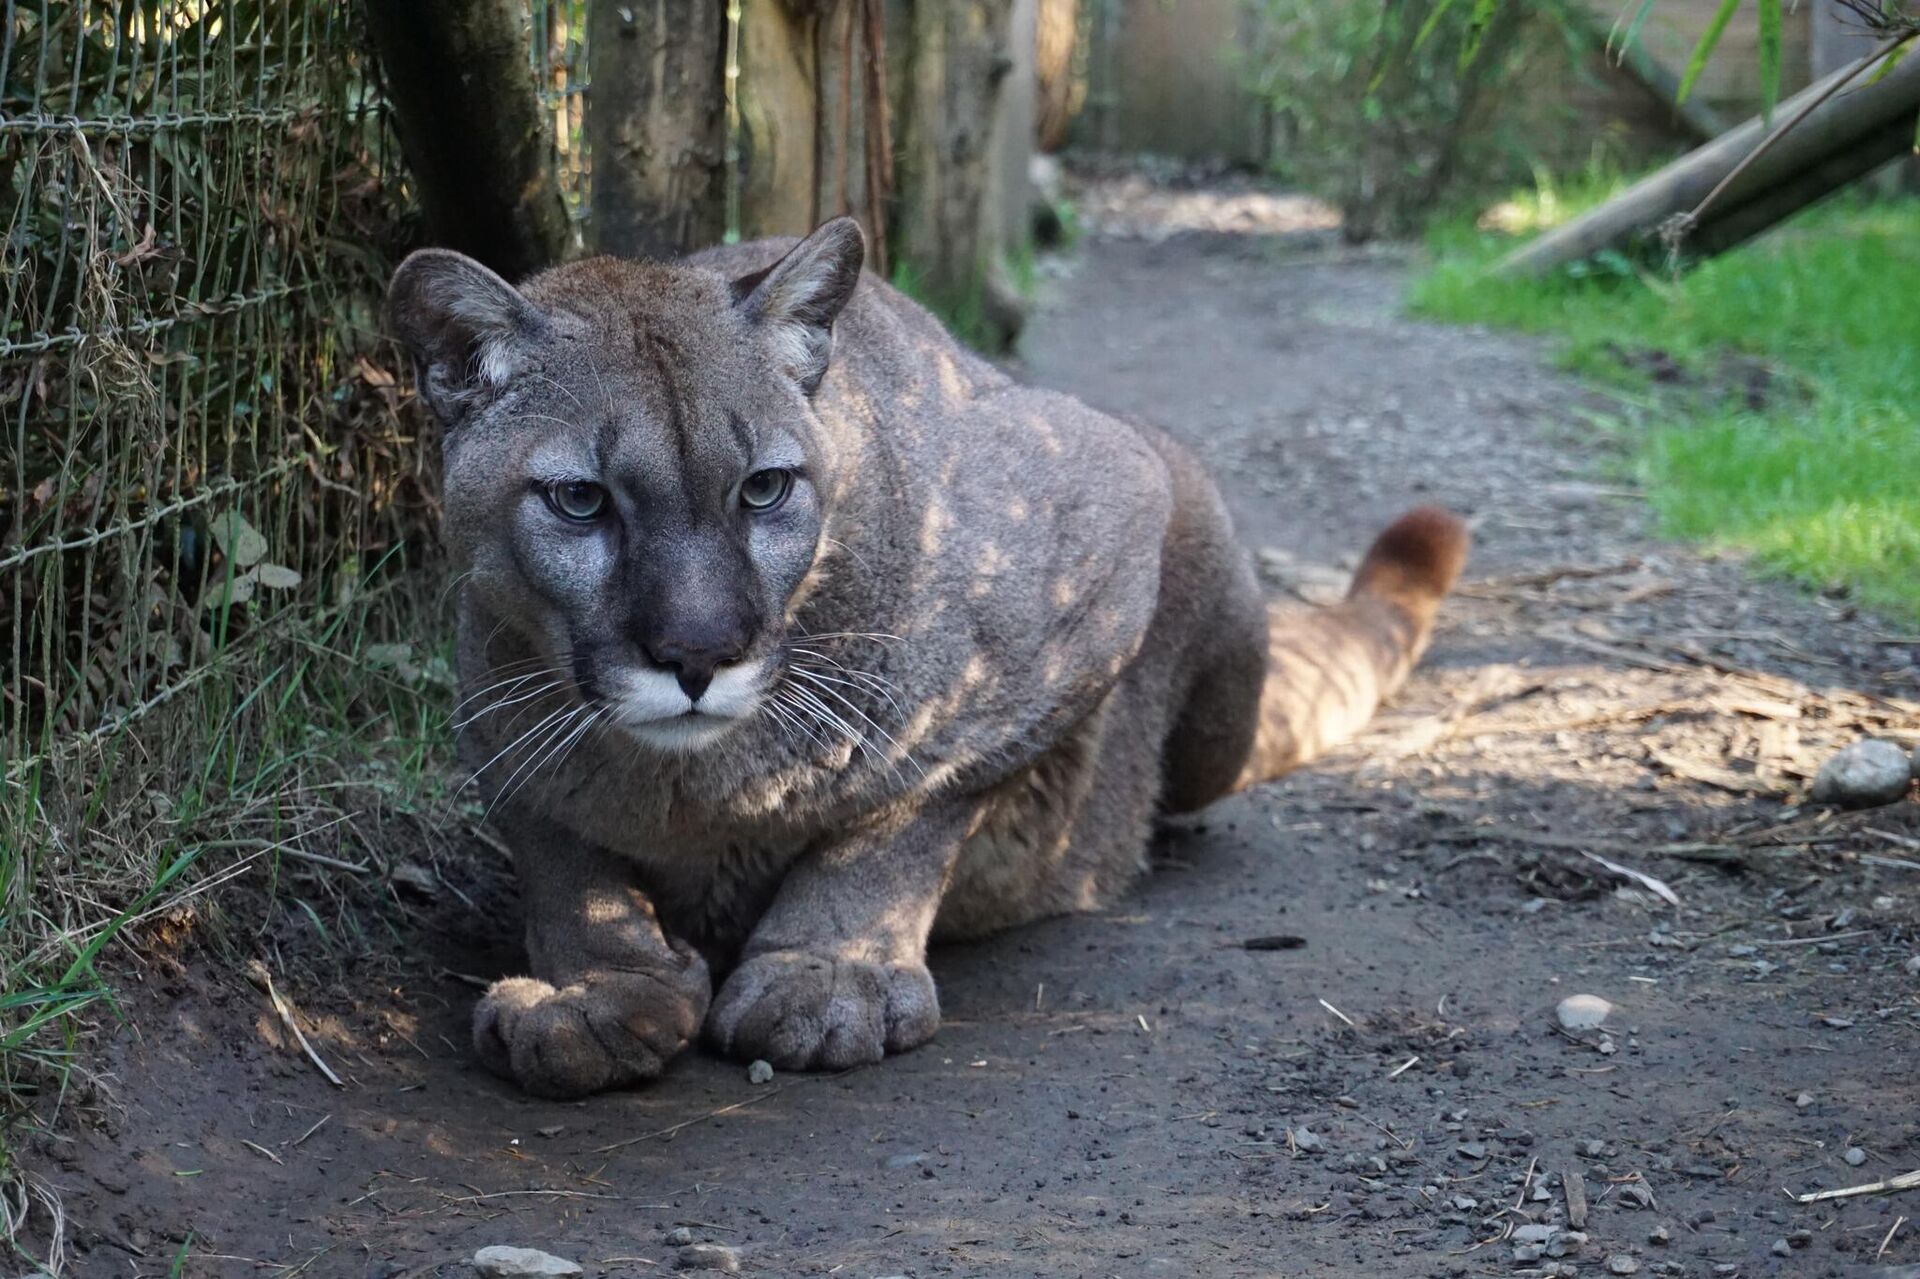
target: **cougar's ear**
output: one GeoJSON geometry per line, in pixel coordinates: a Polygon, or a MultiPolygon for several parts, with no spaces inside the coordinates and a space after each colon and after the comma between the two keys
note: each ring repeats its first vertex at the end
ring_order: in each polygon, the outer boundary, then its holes
{"type": "Polygon", "coordinates": [[[391,326],[413,357],[418,391],[445,426],[452,427],[467,412],[488,399],[528,362],[530,347],[550,329],[550,318],[497,274],[475,260],[447,249],[422,249],[411,254],[396,271],[388,291],[387,307],[391,326]]]}
{"type": "Polygon", "coordinates": [[[733,282],[735,301],[751,322],[764,330],[780,364],[811,396],[826,372],[832,346],[832,325],[857,285],[865,251],[863,235],[855,219],[842,216],[823,224],[771,268],[733,282]]]}

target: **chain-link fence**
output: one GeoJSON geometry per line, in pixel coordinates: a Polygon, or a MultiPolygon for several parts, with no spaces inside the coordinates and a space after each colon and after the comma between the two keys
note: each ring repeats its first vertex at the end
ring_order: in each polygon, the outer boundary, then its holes
{"type": "Polygon", "coordinates": [[[10,799],[31,772],[43,792],[60,780],[61,760],[82,745],[136,732],[143,717],[187,691],[236,651],[268,641],[288,617],[336,603],[427,498],[419,449],[396,437],[392,378],[378,358],[378,297],[396,224],[398,166],[346,0],[7,0],[0,40],[0,188],[6,237],[0,275],[6,310],[0,346],[0,734],[10,799]]]}

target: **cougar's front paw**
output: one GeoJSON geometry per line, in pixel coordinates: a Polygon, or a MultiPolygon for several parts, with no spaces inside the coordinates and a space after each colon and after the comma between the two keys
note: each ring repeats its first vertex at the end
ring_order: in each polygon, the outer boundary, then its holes
{"type": "Polygon", "coordinates": [[[785,1069],[840,1069],[879,1061],[887,1053],[899,1053],[929,1040],[939,1025],[939,1006],[932,975],[923,964],[897,965],[833,958],[800,951],[773,951],[748,959],[725,980],[707,1020],[707,1037],[721,1052],[745,1060],[761,1058],[785,1069]]]}
{"type": "Polygon", "coordinates": [[[702,960],[684,955],[681,967],[663,963],[656,968],[595,971],[562,988],[534,978],[509,978],[495,983],[475,1008],[473,1031],[475,1048],[486,1068],[536,1095],[555,1098],[573,1098],[655,1077],[698,1031],[710,997],[710,980],[702,960]]]}

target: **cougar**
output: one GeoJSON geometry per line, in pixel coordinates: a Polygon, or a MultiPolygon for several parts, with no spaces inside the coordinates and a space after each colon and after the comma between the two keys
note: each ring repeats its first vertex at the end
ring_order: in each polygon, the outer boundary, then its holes
{"type": "Polygon", "coordinates": [[[1167,435],[1017,382],[957,344],[927,312],[863,269],[862,232],[843,217],[800,241],[763,241],[704,251],[673,264],[597,258],[560,265],[515,287],[470,258],[431,248],[409,256],[391,282],[390,320],[414,359],[418,392],[444,426],[444,535],[457,569],[460,756],[512,856],[523,902],[528,973],[495,982],[475,1009],[472,1042],[486,1067],[535,1094],[569,1098],[654,1077],[698,1034],[721,1053],[793,1069],[842,1069],[925,1043],[940,1021],[929,939],[962,938],[1111,903],[1143,874],[1157,817],[1190,811],[1297,765],[1358,729],[1416,661],[1467,551],[1465,526],[1444,510],[1414,509],[1377,538],[1343,602],[1316,612],[1270,611],[1217,490],[1194,458],[1167,435]]]}

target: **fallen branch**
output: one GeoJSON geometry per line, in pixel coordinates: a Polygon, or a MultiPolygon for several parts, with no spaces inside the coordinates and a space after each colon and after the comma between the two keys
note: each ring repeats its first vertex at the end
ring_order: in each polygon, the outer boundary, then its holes
{"type": "Polygon", "coordinates": [[[1796,1203],[1805,1204],[1920,1188],[1920,1169],[1885,1180],[1848,1187],[1799,1195],[1786,1192],[1796,1203]]]}

